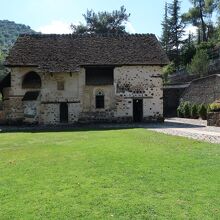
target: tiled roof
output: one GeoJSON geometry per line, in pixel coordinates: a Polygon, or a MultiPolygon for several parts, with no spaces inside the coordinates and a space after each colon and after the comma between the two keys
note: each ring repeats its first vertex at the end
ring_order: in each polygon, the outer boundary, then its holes
{"type": "Polygon", "coordinates": [[[104,35],[46,35],[34,34],[36,35],[21,35],[16,42],[5,62],[5,66],[36,66],[43,71],[54,72],[68,72],[75,71],[79,66],[88,65],[165,65],[169,62],[167,57],[155,35],[151,34],[117,35],[110,34],[104,35]]]}

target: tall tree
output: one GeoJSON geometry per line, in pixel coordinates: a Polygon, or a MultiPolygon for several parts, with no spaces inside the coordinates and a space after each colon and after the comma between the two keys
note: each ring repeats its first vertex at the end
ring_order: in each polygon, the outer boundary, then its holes
{"type": "Polygon", "coordinates": [[[194,40],[194,36],[191,34],[189,34],[187,39],[185,41],[182,47],[181,48],[181,62],[182,66],[186,66],[191,63],[192,59],[196,53],[196,49],[194,40]]]}
{"type": "Polygon", "coordinates": [[[163,48],[166,52],[168,55],[169,49],[169,40],[170,34],[169,25],[168,10],[167,1],[165,4],[165,11],[163,20],[161,26],[162,24],[162,35],[160,39],[161,43],[161,44],[163,48]]]}
{"type": "Polygon", "coordinates": [[[125,25],[128,20],[130,16],[126,11],[125,7],[123,5],[119,10],[115,10],[111,12],[105,12],[107,11],[95,13],[93,10],[87,10],[87,14],[83,14],[86,24],[85,25],[81,23],[78,25],[71,25],[71,29],[73,30],[73,33],[82,34],[86,33],[90,34],[95,33],[122,33],[126,33],[126,27],[125,25]]]}
{"type": "Polygon", "coordinates": [[[218,3],[219,0],[190,0],[191,4],[192,2],[193,7],[189,9],[189,11],[183,15],[183,17],[184,21],[189,23],[198,28],[200,33],[200,36],[198,36],[201,41],[207,41],[210,36],[210,30],[212,30],[212,25],[211,18],[214,11],[217,7],[218,3]]]}
{"type": "Polygon", "coordinates": [[[169,4],[168,5],[168,12],[170,16],[169,20],[168,20],[170,36],[169,37],[169,44],[172,51],[171,52],[171,57],[177,67],[179,67],[180,63],[180,47],[182,43],[182,39],[184,35],[184,30],[185,26],[182,21],[182,19],[180,13],[180,4],[179,0],[173,0],[173,2],[169,4]]]}

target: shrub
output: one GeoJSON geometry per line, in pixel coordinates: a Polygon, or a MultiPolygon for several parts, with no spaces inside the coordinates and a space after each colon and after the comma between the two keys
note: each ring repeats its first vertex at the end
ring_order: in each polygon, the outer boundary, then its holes
{"type": "Polygon", "coordinates": [[[183,110],[184,108],[184,117],[186,118],[190,118],[191,114],[191,106],[190,102],[185,102],[184,105],[183,110]]]}
{"type": "Polygon", "coordinates": [[[220,111],[220,103],[212,103],[209,107],[209,111],[213,112],[217,112],[220,111]]]}
{"type": "Polygon", "coordinates": [[[184,117],[184,102],[181,101],[180,104],[177,109],[177,116],[181,118],[184,117]]]}
{"type": "Polygon", "coordinates": [[[204,120],[208,119],[207,118],[207,106],[205,104],[201,104],[199,107],[199,116],[204,120]]]}
{"type": "Polygon", "coordinates": [[[177,117],[182,118],[183,117],[182,108],[181,110],[180,105],[177,109],[177,117]]]}
{"type": "Polygon", "coordinates": [[[198,109],[198,105],[195,104],[191,106],[191,118],[197,119],[198,117],[199,119],[198,109]]]}

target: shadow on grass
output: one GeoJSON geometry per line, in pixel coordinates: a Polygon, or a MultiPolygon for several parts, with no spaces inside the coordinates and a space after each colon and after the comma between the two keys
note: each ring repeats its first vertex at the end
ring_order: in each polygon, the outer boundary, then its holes
{"type": "Polygon", "coordinates": [[[34,133],[55,132],[81,132],[86,131],[84,132],[93,131],[101,131],[114,130],[135,129],[139,128],[152,129],[176,128],[201,128],[206,127],[201,125],[196,125],[184,123],[172,122],[165,122],[163,123],[129,123],[125,124],[115,123],[104,123],[82,124],[78,124],[70,125],[68,124],[44,126],[40,125],[35,125],[29,126],[25,125],[15,126],[3,125],[5,126],[0,126],[0,133],[16,133],[20,132],[25,133],[34,133]]]}

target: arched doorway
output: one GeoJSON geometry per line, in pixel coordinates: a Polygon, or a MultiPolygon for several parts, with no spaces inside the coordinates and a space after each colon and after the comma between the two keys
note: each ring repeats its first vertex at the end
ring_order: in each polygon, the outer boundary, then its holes
{"type": "Polygon", "coordinates": [[[60,103],[60,123],[68,123],[68,103],[67,103],[63,102],[65,103],[60,103]]]}

